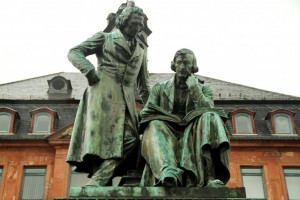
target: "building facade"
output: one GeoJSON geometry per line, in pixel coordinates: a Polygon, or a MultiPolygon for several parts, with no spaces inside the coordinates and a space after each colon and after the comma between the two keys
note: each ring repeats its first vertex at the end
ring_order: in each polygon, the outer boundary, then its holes
{"type": "MultiPolygon", "coordinates": [[[[66,158],[74,121],[79,101],[88,84],[84,76],[79,73],[65,73],[61,72],[31,79],[0,85],[0,199],[52,199],[56,197],[67,197],[70,186],[77,186],[84,185],[88,180],[85,174],[75,173],[66,162],[66,158]]],[[[213,88],[216,107],[223,107],[228,115],[228,119],[225,123],[230,139],[231,146],[230,163],[231,177],[227,187],[245,187],[248,198],[283,199],[300,199],[300,192],[298,188],[300,184],[300,139],[299,135],[300,125],[300,97],[296,97],[262,90],[201,76],[197,76],[213,88]]],[[[107,18],[108,24],[103,32],[109,32],[115,29],[115,19],[127,5],[123,3],[116,13],[109,14],[107,18]]],[[[138,39],[147,53],[147,37],[152,33],[147,24],[147,17],[145,16],[145,26],[138,39]]],[[[150,85],[167,80],[174,74],[150,74],[150,85]]],[[[136,97],[138,110],[142,108],[139,97],[136,97]]],[[[114,182],[116,186],[119,182],[120,178],[118,176],[114,182]]]]}
{"type": "MultiPolygon", "coordinates": [[[[70,186],[84,185],[87,181],[86,174],[73,173],[72,168],[66,162],[66,157],[74,120],[80,98],[87,86],[87,82],[81,73],[58,73],[11,83],[0,85],[0,199],[52,199],[56,197],[67,197],[70,186]]],[[[227,186],[232,187],[246,186],[247,197],[273,199],[300,199],[300,194],[298,188],[300,184],[300,139],[299,135],[300,125],[300,98],[271,92],[205,77],[197,76],[211,86],[214,92],[215,105],[224,109],[228,115],[228,119],[225,123],[230,137],[231,147],[230,164],[231,178],[227,186]]],[[[150,85],[169,79],[174,74],[150,74],[150,85]]],[[[138,96],[136,105],[141,108],[138,96]]],[[[117,178],[114,184],[118,184],[117,178]]]]}

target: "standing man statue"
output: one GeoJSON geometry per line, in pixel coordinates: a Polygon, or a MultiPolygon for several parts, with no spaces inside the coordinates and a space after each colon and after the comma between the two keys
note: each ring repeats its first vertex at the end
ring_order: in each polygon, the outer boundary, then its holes
{"type": "Polygon", "coordinates": [[[171,69],[176,72],[173,78],[165,82],[156,84],[152,89],[147,103],[140,113],[141,117],[141,127],[145,127],[142,143],[141,152],[146,161],[146,165],[142,176],[141,186],[152,186],[156,185],[171,186],[224,187],[228,181],[230,176],[229,169],[229,141],[221,117],[227,117],[223,109],[214,107],[212,91],[208,85],[199,83],[199,81],[194,75],[198,70],[194,53],[188,49],[180,49],[176,53],[171,65],[171,69]]]}
{"type": "Polygon", "coordinates": [[[117,172],[121,163],[131,154],[138,142],[138,118],[135,101],[134,85],[136,84],[143,101],[146,102],[148,98],[150,89],[149,89],[146,53],[141,47],[136,38],[137,34],[143,29],[144,23],[144,14],[141,8],[131,5],[123,10],[116,20],[116,31],[109,33],[99,32],[69,51],[68,58],[73,65],[77,68],[86,76],[89,86],[85,91],[79,105],[74,125],[67,158],[67,162],[72,165],[76,166],[75,171],[89,173],[90,181],[87,185],[101,186],[110,185],[113,177],[117,172]],[[98,60],[97,71],[93,65],[85,57],[92,54],[96,54],[98,60]]]}

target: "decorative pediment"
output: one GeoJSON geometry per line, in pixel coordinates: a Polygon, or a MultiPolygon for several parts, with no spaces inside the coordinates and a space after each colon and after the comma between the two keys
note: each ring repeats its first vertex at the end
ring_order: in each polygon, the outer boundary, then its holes
{"type": "Polygon", "coordinates": [[[61,139],[70,139],[72,134],[73,128],[73,127],[74,126],[70,127],[63,132],[60,138],[61,139]]]}
{"type": "Polygon", "coordinates": [[[69,143],[69,141],[71,137],[72,132],[74,123],[72,123],[58,130],[52,134],[48,136],[48,139],[49,143],[58,142],[60,143],[64,141],[65,142],[69,143]]]}

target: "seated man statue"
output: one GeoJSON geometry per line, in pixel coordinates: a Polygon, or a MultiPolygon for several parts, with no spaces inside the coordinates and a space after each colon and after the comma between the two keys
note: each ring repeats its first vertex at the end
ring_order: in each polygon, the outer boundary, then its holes
{"type": "Polygon", "coordinates": [[[147,103],[140,113],[141,119],[141,130],[144,131],[142,142],[141,153],[146,162],[141,182],[141,186],[167,186],[172,187],[176,186],[191,187],[224,187],[230,178],[229,167],[229,151],[230,147],[223,121],[221,117],[227,118],[223,109],[214,107],[212,91],[209,86],[201,83],[194,75],[198,70],[194,53],[188,49],[180,49],[176,53],[171,65],[171,69],[176,72],[174,77],[165,82],[156,84],[152,89],[147,103]]]}

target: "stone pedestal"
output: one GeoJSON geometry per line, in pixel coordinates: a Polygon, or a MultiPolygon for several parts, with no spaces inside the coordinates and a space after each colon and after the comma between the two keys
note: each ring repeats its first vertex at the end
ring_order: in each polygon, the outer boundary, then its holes
{"type": "Polygon", "coordinates": [[[95,199],[100,200],[104,199],[110,200],[115,199],[115,200],[119,199],[136,200],[140,199],[147,200],[169,200],[167,199],[178,200],[180,199],[185,200],[214,199],[243,199],[246,197],[245,192],[245,188],[209,188],[205,187],[201,188],[197,187],[159,187],[100,187],[86,186],[84,187],[71,187],[68,199],[87,199],[91,200],[95,199]]]}

